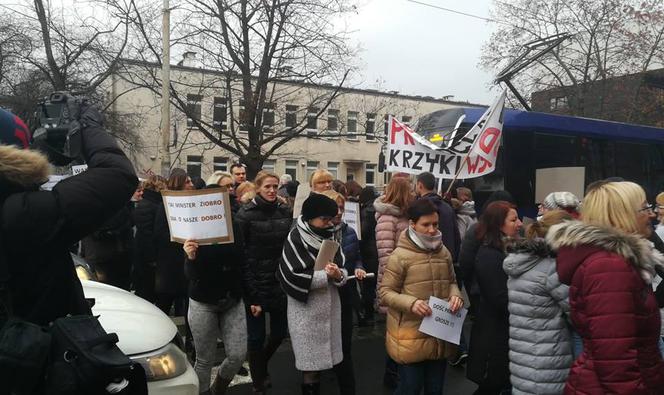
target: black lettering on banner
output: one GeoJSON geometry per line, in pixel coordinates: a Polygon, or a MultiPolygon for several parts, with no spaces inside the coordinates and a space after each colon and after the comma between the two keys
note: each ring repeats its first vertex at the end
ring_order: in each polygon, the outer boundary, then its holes
{"type": "Polygon", "coordinates": [[[403,166],[406,167],[410,168],[411,167],[409,162],[412,157],[413,157],[413,153],[410,151],[404,151],[403,154],[403,166]]]}
{"type": "Polygon", "coordinates": [[[415,152],[416,160],[412,167],[415,170],[422,170],[422,168],[419,164],[422,160],[424,156],[424,153],[420,152],[415,152]]]}
{"type": "Polygon", "coordinates": [[[433,159],[430,155],[430,153],[427,153],[426,156],[425,160],[429,165],[429,169],[428,171],[432,173],[434,172],[434,168],[436,164],[437,164],[439,160],[439,156],[438,154],[434,154],[433,159]]]}
{"type": "Polygon", "coordinates": [[[399,167],[399,164],[396,159],[396,157],[398,154],[399,156],[400,150],[390,150],[390,154],[389,165],[399,167]]]}
{"type": "Polygon", "coordinates": [[[447,156],[441,156],[441,169],[440,173],[443,174],[452,174],[448,166],[456,157],[457,156],[451,156],[445,157],[447,156]]]}

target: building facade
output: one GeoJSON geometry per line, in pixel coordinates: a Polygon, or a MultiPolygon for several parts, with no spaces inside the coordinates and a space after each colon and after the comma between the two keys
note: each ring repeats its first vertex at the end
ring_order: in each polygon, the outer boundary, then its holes
{"type": "MultiPolygon", "coordinates": [[[[362,185],[382,186],[386,180],[378,167],[378,157],[385,140],[387,116],[391,114],[406,123],[414,122],[421,115],[446,108],[477,106],[473,104],[429,97],[409,96],[393,92],[345,88],[337,91],[332,85],[315,85],[292,81],[277,81],[273,85],[262,115],[261,152],[275,151],[263,162],[263,167],[280,175],[287,173],[300,182],[308,182],[310,176],[317,168],[325,168],[342,181],[355,180],[362,185]],[[297,137],[274,149],[288,129],[303,129],[297,137]]],[[[237,161],[237,156],[211,141],[210,136],[234,146],[248,144],[248,134],[241,124],[244,101],[239,97],[241,90],[237,81],[232,81],[218,72],[175,64],[171,69],[171,83],[178,96],[171,101],[185,100],[189,117],[175,105],[171,106],[170,158],[172,166],[185,168],[191,175],[206,178],[216,170],[229,171],[231,164],[237,161]],[[206,125],[207,137],[191,117],[195,117],[206,125]]],[[[132,118],[140,138],[140,144],[125,147],[140,176],[161,172],[161,107],[160,87],[147,83],[149,73],[159,74],[158,65],[126,61],[125,67],[112,76],[107,87],[109,97],[115,112],[132,118]]]]}

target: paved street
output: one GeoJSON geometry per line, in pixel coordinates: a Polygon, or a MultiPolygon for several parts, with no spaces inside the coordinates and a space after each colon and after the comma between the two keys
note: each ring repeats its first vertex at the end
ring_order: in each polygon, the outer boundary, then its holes
{"type": "MultiPolygon", "coordinates": [[[[353,354],[357,384],[357,395],[384,395],[390,394],[393,392],[382,385],[382,378],[385,358],[384,337],[383,339],[384,323],[380,323],[374,329],[356,328],[354,333],[353,354]]],[[[301,376],[294,368],[294,359],[289,342],[285,342],[270,362],[270,370],[273,387],[269,393],[271,395],[296,395],[300,393],[301,376]]],[[[465,378],[465,369],[461,367],[448,367],[446,375],[445,394],[471,394],[477,386],[465,378]]],[[[321,393],[325,395],[338,394],[335,375],[330,371],[324,373],[322,379],[321,393]]],[[[248,378],[237,376],[235,382],[238,383],[229,389],[228,395],[252,394],[251,385],[248,378]]]]}

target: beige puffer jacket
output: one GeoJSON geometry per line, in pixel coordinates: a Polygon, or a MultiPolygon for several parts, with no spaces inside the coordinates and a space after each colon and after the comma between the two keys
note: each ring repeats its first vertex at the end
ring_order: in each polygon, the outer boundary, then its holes
{"type": "Polygon", "coordinates": [[[389,356],[400,364],[414,363],[429,360],[437,360],[455,355],[457,346],[422,333],[418,330],[422,319],[410,311],[416,299],[427,300],[432,296],[447,300],[453,295],[462,297],[456,282],[451,255],[444,246],[438,251],[428,252],[419,248],[408,236],[407,230],[400,235],[397,247],[390,256],[379,291],[382,303],[388,307],[386,345],[389,356]]]}

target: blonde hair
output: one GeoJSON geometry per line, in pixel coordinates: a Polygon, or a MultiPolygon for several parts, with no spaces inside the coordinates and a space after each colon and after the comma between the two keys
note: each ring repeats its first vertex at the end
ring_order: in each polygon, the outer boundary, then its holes
{"type": "Polygon", "coordinates": [[[565,221],[573,220],[572,215],[565,211],[561,210],[552,210],[545,213],[540,220],[531,224],[526,228],[525,235],[527,239],[540,238],[545,237],[550,227],[565,221]]]}
{"type": "Polygon", "coordinates": [[[333,181],[333,176],[328,170],[324,169],[318,169],[312,173],[310,180],[310,187],[313,188],[316,183],[328,181],[333,181]]]}
{"type": "Polygon", "coordinates": [[[236,195],[240,202],[245,203],[249,201],[255,197],[255,193],[256,189],[255,185],[252,182],[246,181],[239,185],[236,189],[236,195]]]}
{"type": "Polygon", "coordinates": [[[582,222],[590,224],[617,228],[625,232],[637,234],[640,230],[637,221],[637,213],[646,198],[645,192],[639,185],[632,182],[611,182],[600,185],[589,191],[585,196],[581,214],[582,222]]]}
{"type": "Polygon", "coordinates": [[[393,177],[388,184],[385,190],[385,194],[383,199],[383,203],[391,204],[399,208],[403,214],[405,213],[410,204],[414,199],[411,189],[412,189],[411,181],[407,178],[401,177],[393,177]]]}
{"type": "Polygon", "coordinates": [[[345,204],[346,199],[345,199],[343,195],[333,190],[328,190],[321,193],[319,194],[321,194],[335,201],[335,202],[345,204]]]}
{"type": "Polygon", "coordinates": [[[232,175],[228,173],[221,171],[215,171],[206,181],[206,185],[218,185],[220,180],[224,179],[225,178],[229,178],[233,179],[232,175]]]}
{"type": "Polygon", "coordinates": [[[143,181],[143,189],[151,190],[153,191],[160,192],[163,190],[167,189],[166,180],[165,178],[159,175],[150,175],[147,180],[143,181]]]}
{"type": "Polygon", "coordinates": [[[279,182],[280,178],[276,174],[266,170],[261,170],[256,177],[254,181],[255,185],[258,187],[262,186],[266,179],[270,178],[274,178],[279,182]]]}
{"type": "MultiPolygon", "coordinates": [[[[657,195],[655,200],[658,207],[659,206],[664,206],[664,192],[662,192],[657,195]]],[[[664,216],[664,210],[658,210],[658,221],[661,222],[664,216]]]]}

